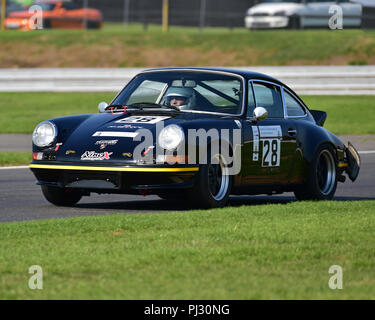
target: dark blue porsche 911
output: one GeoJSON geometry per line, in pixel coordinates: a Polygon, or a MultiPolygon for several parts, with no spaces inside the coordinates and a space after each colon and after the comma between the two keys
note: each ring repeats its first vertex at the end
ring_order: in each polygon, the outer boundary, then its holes
{"type": "Polygon", "coordinates": [[[333,198],[338,182],[346,181],[346,175],[354,182],[359,174],[360,160],[358,153],[349,142],[347,146],[337,137],[322,127],[327,115],[324,111],[310,110],[291,88],[275,79],[263,74],[238,70],[210,68],[164,68],[144,71],[133,78],[109,105],[103,102],[99,104],[99,113],[64,117],[48,120],[37,125],[33,133],[33,161],[29,164],[46,199],[55,205],[64,206],[74,205],[84,196],[88,196],[92,193],[155,194],[165,199],[180,197],[191,204],[201,207],[220,207],[226,204],[230,195],[274,194],[293,191],[298,199],[324,200],[333,198]]]}

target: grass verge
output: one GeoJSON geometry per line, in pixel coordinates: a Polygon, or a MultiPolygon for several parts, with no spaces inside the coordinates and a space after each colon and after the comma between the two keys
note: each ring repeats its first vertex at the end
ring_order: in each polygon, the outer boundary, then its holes
{"type": "Polygon", "coordinates": [[[29,163],[32,159],[32,154],[30,149],[30,152],[0,152],[0,166],[8,166],[21,165],[25,165],[29,163]]]}
{"type": "Polygon", "coordinates": [[[285,204],[235,207],[213,210],[158,214],[114,215],[0,224],[0,298],[5,299],[371,299],[375,292],[374,270],[375,258],[373,254],[375,223],[373,216],[375,201],[345,202],[300,202],[285,204]],[[28,268],[36,264],[43,268],[43,290],[29,290],[28,285],[29,277],[28,268]],[[343,270],[343,290],[332,290],[327,286],[331,276],[328,272],[331,265],[340,265],[343,270]]]}
{"type": "MultiPolygon", "coordinates": [[[[56,117],[75,114],[96,113],[98,102],[103,101],[110,102],[115,95],[114,93],[0,93],[0,133],[32,133],[33,129],[39,122],[56,117]]],[[[303,96],[302,98],[311,109],[324,110],[329,114],[325,125],[327,129],[336,134],[375,134],[375,101],[374,96],[303,96]]]]}
{"type": "Polygon", "coordinates": [[[121,24],[106,23],[103,29],[83,31],[79,30],[41,30],[37,32],[21,32],[9,30],[0,34],[0,68],[43,67],[150,67],[175,66],[235,66],[258,65],[326,65],[375,64],[375,32],[356,29],[334,30],[280,30],[250,31],[244,28],[207,28],[201,33],[198,28],[180,27],[171,27],[168,33],[163,33],[160,25],[150,25],[145,31],[140,24],[130,25],[127,29],[121,24]]]}

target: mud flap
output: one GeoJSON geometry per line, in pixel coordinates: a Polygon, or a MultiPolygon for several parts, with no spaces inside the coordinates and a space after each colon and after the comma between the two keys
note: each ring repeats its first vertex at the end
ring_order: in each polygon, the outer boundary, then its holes
{"type": "Polygon", "coordinates": [[[346,157],[348,162],[348,166],[346,170],[346,172],[348,176],[353,182],[357,179],[360,169],[361,162],[360,157],[357,151],[354,147],[350,142],[348,142],[348,146],[345,151],[346,153],[346,157]]]}

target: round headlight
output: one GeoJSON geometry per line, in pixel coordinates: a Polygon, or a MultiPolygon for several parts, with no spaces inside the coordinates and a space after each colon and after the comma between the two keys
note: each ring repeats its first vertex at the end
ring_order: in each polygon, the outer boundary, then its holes
{"type": "Polygon", "coordinates": [[[32,136],[32,140],[35,145],[39,147],[46,147],[52,145],[57,135],[57,129],[55,125],[51,122],[47,121],[39,124],[35,128],[32,136]]]}
{"type": "Polygon", "coordinates": [[[177,148],[184,139],[184,133],[180,126],[176,125],[169,125],[161,130],[161,131],[158,138],[159,144],[162,148],[171,151],[177,148]]]}

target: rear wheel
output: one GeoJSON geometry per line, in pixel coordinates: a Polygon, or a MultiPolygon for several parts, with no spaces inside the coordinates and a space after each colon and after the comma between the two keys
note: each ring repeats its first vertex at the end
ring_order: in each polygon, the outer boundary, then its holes
{"type": "Polygon", "coordinates": [[[306,183],[298,187],[294,192],[298,200],[331,200],[335,193],[337,186],[337,162],[336,155],[332,146],[327,144],[326,144],[319,147],[315,154],[310,167],[309,179],[306,183]]]}
{"type": "Polygon", "coordinates": [[[82,193],[79,192],[71,189],[62,188],[46,186],[42,185],[44,186],[41,186],[44,197],[51,203],[57,206],[70,206],[74,205],[79,202],[82,197],[82,193]]]}
{"type": "Polygon", "coordinates": [[[101,25],[101,23],[97,21],[89,21],[91,20],[87,21],[87,29],[99,29],[101,25]]]}
{"type": "Polygon", "coordinates": [[[209,161],[209,163],[201,166],[193,189],[190,195],[190,200],[199,206],[199,207],[210,208],[222,207],[226,205],[228,201],[232,185],[232,176],[227,173],[225,161],[221,155],[216,155],[217,162],[209,161]]]}

